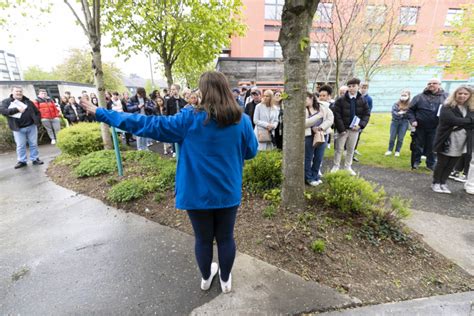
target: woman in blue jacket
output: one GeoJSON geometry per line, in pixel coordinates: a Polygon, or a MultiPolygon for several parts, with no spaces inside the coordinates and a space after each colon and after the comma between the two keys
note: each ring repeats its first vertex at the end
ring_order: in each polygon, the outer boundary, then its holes
{"type": "Polygon", "coordinates": [[[180,153],[177,165],[175,194],[176,198],[176,208],[186,210],[191,221],[195,235],[195,250],[197,262],[202,275],[201,290],[208,290],[218,270],[223,294],[231,291],[231,272],[236,250],[233,234],[237,210],[241,201],[242,176],[244,160],[253,158],[256,154],[258,144],[249,117],[243,114],[241,109],[234,99],[227,78],[221,73],[212,71],[202,74],[199,83],[199,89],[202,94],[201,107],[194,109],[185,109],[173,116],[150,116],[116,112],[94,107],[88,101],[82,104],[85,109],[95,113],[97,121],[103,122],[142,137],[149,137],[166,143],[179,143],[180,153]],[[219,264],[212,262],[214,237],[217,243],[219,264]]]}

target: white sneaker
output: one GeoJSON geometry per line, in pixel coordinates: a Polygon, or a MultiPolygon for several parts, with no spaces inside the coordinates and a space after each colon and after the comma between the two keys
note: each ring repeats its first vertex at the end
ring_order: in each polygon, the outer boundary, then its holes
{"type": "Polygon", "coordinates": [[[220,277],[220,269],[219,271],[219,276],[221,287],[223,293],[226,294],[231,292],[232,282],[232,278],[231,274],[229,274],[229,278],[227,282],[222,281],[222,279],[220,277]]]}
{"type": "Polygon", "coordinates": [[[331,168],[333,169],[330,170],[330,173],[334,173],[338,171],[339,169],[340,168],[335,166],[331,168]]]}
{"type": "Polygon", "coordinates": [[[465,189],[466,193],[472,195],[474,195],[474,191],[472,190],[465,189]]]}
{"type": "Polygon", "coordinates": [[[452,193],[446,184],[441,184],[440,187],[443,193],[451,194],[452,193]]]}
{"type": "Polygon", "coordinates": [[[211,272],[210,277],[206,280],[202,279],[201,282],[201,289],[204,290],[208,290],[210,287],[212,283],[213,278],[214,278],[218,271],[218,267],[217,263],[213,262],[211,265],[211,272]]]}
{"type": "Polygon", "coordinates": [[[176,157],[176,153],[174,151],[172,154],[172,158],[175,158],[176,157]]]}
{"type": "Polygon", "coordinates": [[[400,157],[400,152],[395,152],[394,156],[396,157],[400,157]]]}
{"type": "Polygon", "coordinates": [[[357,155],[362,155],[358,150],[354,150],[354,154],[357,155]]]}
{"type": "Polygon", "coordinates": [[[421,160],[426,160],[426,156],[422,155],[421,158],[421,160]]]}
{"type": "Polygon", "coordinates": [[[321,182],[317,180],[315,180],[308,183],[310,184],[310,185],[315,187],[319,185],[320,183],[321,185],[321,182]]]}
{"type": "Polygon", "coordinates": [[[51,144],[54,144],[52,145],[56,144],[56,140],[54,139],[52,139],[51,142],[51,144]]]}
{"type": "Polygon", "coordinates": [[[467,182],[467,178],[466,175],[465,175],[461,173],[460,173],[454,178],[454,182],[455,181],[463,183],[467,182]]]}
{"type": "Polygon", "coordinates": [[[440,184],[436,183],[434,183],[433,185],[432,183],[432,187],[431,185],[433,191],[437,193],[444,193],[442,189],[440,184]]]}
{"type": "Polygon", "coordinates": [[[357,175],[355,171],[351,168],[349,168],[351,167],[347,168],[344,170],[348,171],[351,176],[356,176],[357,175]]]}
{"type": "Polygon", "coordinates": [[[390,156],[392,153],[392,151],[386,151],[384,155],[386,156],[390,156]]]}

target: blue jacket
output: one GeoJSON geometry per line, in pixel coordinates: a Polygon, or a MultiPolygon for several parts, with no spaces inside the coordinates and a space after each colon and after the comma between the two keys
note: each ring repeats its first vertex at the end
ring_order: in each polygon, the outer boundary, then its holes
{"type": "Polygon", "coordinates": [[[408,109],[405,113],[401,114],[397,113],[400,111],[398,103],[399,102],[395,103],[394,104],[392,107],[392,121],[399,121],[408,120],[408,117],[407,115],[408,109]]]}
{"type": "Polygon", "coordinates": [[[369,108],[369,113],[371,113],[373,106],[373,100],[371,96],[367,94],[363,96],[367,103],[369,108]]]}
{"type": "Polygon", "coordinates": [[[197,210],[223,208],[231,207],[239,205],[241,200],[242,178],[244,159],[252,159],[257,153],[258,144],[249,117],[243,113],[241,122],[222,128],[218,127],[214,120],[204,123],[207,116],[205,112],[191,109],[184,109],[179,113],[173,116],[148,116],[137,114],[122,113],[98,108],[96,114],[96,119],[136,135],[151,138],[168,143],[178,143],[181,147],[177,166],[175,191],[177,208],[185,210],[197,210]]]}

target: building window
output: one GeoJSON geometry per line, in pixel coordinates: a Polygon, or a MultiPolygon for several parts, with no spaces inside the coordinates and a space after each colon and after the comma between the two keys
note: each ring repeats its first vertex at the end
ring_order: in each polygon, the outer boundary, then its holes
{"type": "Polygon", "coordinates": [[[398,45],[394,45],[393,49],[393,53],[392,58],[394,61],[408,61],[410,58],[412,45],[399,44],[398,45]]]}
{"type": "Polygon", "coordinates": [[[373,24],[384,24],[385,20],[386,11],[386,7],[382,6],[368,5],[367,8],[367,15],[366,17],[367,21],[373,24]]]}
{"type": "Polygon", "coordinates": [[[441,45],[439,48],[437,57],[437,61],[440,62],[450,62],[453,57],[454,53],[454,46],[447,46],[441,45]]]}
{"type": "Polygon", "coordinates": [[[279,25],[265,25],[264,28],[265,31],[272,32],[279,32],[281,30],[281,26],[279,25]]]}
{"type": "Polygon", "coordinates": [[[449,9],[446,17],[445,26],[452,26],[457,23],[462,19],[464,12],[463,10],[458,8],[453,8],[455,9],[449,9]]]}
{"type": "Polygon", "coordinates": [[[414,35],[416,34],[416,30],[402,30],[401,29],[400,34],[409,36],[414,35]]]}
{"type": "Polygon", "coordinates": [[[310,58],[313,59],[327,59],[329,54],[329,47],[328,43],[312,43],[311,45],[310,58]]]}
{"type": "Polygon", "coordinates": [[[265,0],[265,19],[270,20],[281,20],[281,17],[283,8],[284,0],[265,0]]]}
{"type": "Polygon", "coordinates": [[[315,20],[322,23],[328,23],[331,21],[333,4],[331,3],[321,3],[321,1],[318,5],[317,10],[315,16],[315,20]]]}
{"type": "Polygon", "coordinates": [[[367,60],[372,61],[379,59],[381,52],[381,44],[366,44],[365,46],[365,50],[364,55],[367,60]]]}
{"type": "Polygon", "coordinates": [[[401,7],[400,10],[400,15],[399,19],[400,25],[409,26],[411,26],[416,25],[419,9],[418,7],[401,7]]]}
{"type": "Polygon", "coordinates": [[[280,44],[277,42],[269,41],[265,41],[264,46],[264,57],[271,58],[282,58],[282,52],[280,44]]]}

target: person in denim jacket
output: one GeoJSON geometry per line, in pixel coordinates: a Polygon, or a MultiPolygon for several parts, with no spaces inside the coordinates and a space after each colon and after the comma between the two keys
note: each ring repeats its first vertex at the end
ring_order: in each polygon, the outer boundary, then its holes
{"type": "Polygon", "coordinates": [[[400,156],[400,152],[402,147],[404,138],[409,125],[407,113],[409,108],[410,100],[410,91],[406,90],[401,92],[400,98],[392,107],[392,119],[390,127],[390,137],[388,149],[385,155],[387,156],[391,155],[395,144],[395,140],[397,140],[395,150],[395,157],[400,156]]]}

